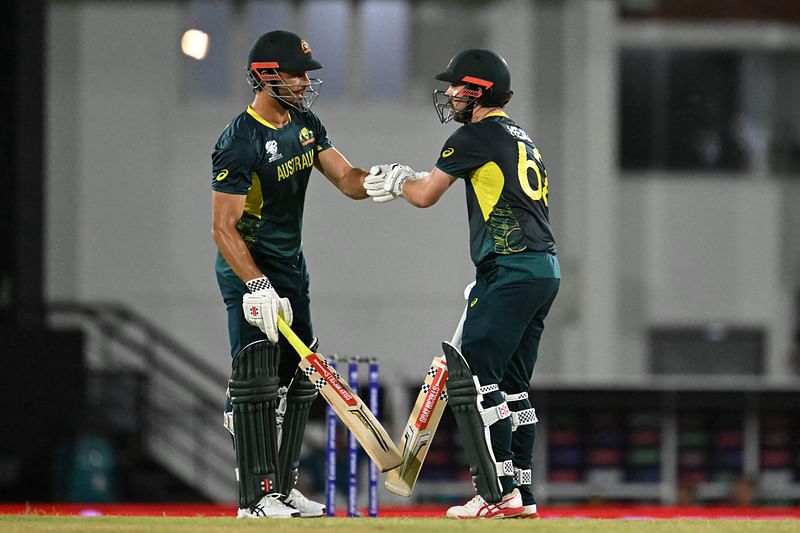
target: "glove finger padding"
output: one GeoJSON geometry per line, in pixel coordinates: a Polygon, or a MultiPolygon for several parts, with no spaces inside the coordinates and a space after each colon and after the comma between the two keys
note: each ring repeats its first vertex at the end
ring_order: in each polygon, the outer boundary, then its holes
{"type": "Polygon", "coordinates": [[[385,193],[382,195],[372,195],[373,197],[373,201],[377,203],[383,203],[395,200],[398,197],[390,193],[385,193]]]}
{"type": "Polygon", "coordinates": [[[280,305],[278,299],[271,299],[263,304],[262,305],[262,318],[260,327],[270,341],[274,343],[278,343],[279,339],[277,320],[280,305]]]}
{"type": "Polygon", "coordinates": [[[378,176],[370,175],[365,178],[364,183],[364,187],[368,196],[372,197],[375,202],[381,203],[390,201],[395,199],[396,196],[385,190],[385,182],[386,174],[383,173],[378,176]]]}
{"type": "Polygon", "coordinates": [[[290,302],[288,298],[280,298],[280,314],[286,323],[291,327],[293,320],[293,311],[290,302]]]}
{"type": "Polygon", "coordinates": [[[369,170],[369,175],[374,176],[378,176],[386,173],[390,171],[393,164],[379,164],[377,165],[373,165],[369,170]]]}
{"type": "Polygon", "coordinates": [[[370,174],[364,177],[364,185],[365,189],[382,187],[383,183],[385,183],[386,175],[385,173],[381,173],[376,175],[370,174]]]}
{"type": "Polygon", "coordinates": [[[402,196],[402,188],[405,182],[410,179],[412,180],[416,179],[416,173],[409,167],[405,165],[395,165],[385,176],[384,190],[396,196],[402,196]]]}
{"type": "MultiPolygon", "coordinates": [[[[385,186],[386,172],[381,169],[377,166],[371,167],[371,173],[364,178],[364,188],[368,196],[372,197],[375,202],[381,203],[390,201],[395,199],[395,196],[387,192],[384,188],[385,186]]],[[[389,165],[380,165],[384,167],[389,165]]]]}

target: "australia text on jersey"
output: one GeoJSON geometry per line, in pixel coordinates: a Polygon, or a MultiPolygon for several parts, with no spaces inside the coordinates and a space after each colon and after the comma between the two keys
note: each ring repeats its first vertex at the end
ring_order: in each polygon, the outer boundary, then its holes
{"type": "Polygon", "coordinates": [[[292,176],[294,173],[312,166],[314,162],[314,150],[310,150],[299,156],[295,156],[289,160],[279,165],[277,169],[277,177],[278,181],[281,181],[292,176]]]}

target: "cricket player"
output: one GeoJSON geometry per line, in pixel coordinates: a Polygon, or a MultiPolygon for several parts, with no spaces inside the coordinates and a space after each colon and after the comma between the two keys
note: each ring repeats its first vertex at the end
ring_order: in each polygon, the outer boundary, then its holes
{"type": "Polygon", "coordinates": [[[467,49],[455,55],[445,70],[434,77],[449,84],[446,90],[433,91],[435,109],[443,124],[453,119],[462,125],[445,141],[434,168],[429,172],[416,172],[405,166],[394,166],[391,171],[366,177],[365,188],[376,202],[385,202],[400,196],[416,207],[432,207],[456,180],[465,182],[471,258],[476,267],[476,284],[469,294],[467,315],[463,327],[461,354],[454,348],[446,355],[450,373],[447,383],[449,399],[468,456],[477,493],[467,504],[449,508],[447,518],[486,518],[537,517],[536,502],[531,485],[531,466],[537,419],[530,400],[530,384],[545,320],[559,289],[560,273],[556,244],[549,220],[549,179],[541,155],[528,133],[503,111],[512,96],[510,71],[504,59],[488,49],[467,49]],[[467,371],[458,373],[457,363],[467,371]]]}
{"type": "MultiPolygon", "coordinates": [[[[276,317],[281,316],[305,343],[314,346],[309,294],[309,277],[301,240],[305,196],[312,169],[316,168],[343,193],[353,199],[368,198],[362,183],[368,171],[353,166],[333,146],[324,125],[310,109],[318,95],[320,80],[309,78],[308,72],[322,68],[307,42],[289,31],[272,31],[259,37],[250,49],[245,73],[255,95],[251,104],[225,127],[212,153],[212,236],[219,250],[215,269],[219,287],[227,308],[232,367],[224,422],[233,435],[239,490],[239,518],[274,518],[323,516],[325,505],[309,500],[296,489],[300,450],[310,407],[318,391],[297,368],[298,359],[290,346],[279,335],[276,317]]],[[[388,169],[388,164],[373,168],[388,169]]]]}

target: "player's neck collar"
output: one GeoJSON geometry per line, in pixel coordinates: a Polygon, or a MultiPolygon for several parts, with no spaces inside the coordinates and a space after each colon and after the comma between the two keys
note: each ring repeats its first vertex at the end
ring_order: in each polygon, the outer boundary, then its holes
{"type": "MultiPolygon", "coordinates": [[[[247,109],[247,113],[257,121],[263,125],[271,129],[278,130],[276,129],[280,129],[265,119],[261,116],[254,110],[252,106],[248,105],[247,109]]],[[[287,124],[292,122],[292,113],[288,113],[288,119],[287,124]]]]}

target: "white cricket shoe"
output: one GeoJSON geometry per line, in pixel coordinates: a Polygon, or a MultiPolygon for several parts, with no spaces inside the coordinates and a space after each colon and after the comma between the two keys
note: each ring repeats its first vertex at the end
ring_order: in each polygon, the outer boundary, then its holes
{"type": "Polygon", "coordinates": [[[282,501],[286,504],[299,511],[301,517],[320,517],[324,515],[326,509],[325,505],[309,499],[303,495],[298,489],[292,489],[287,497],[282,501]]]}
{"type": "Polygon", "coordinates": [[[282,495],[275,493],[264,495],[252,508],[238,508],[237,518],[291,518],[300,516],[300,512],[296,509],[285,504],[281,501],[282,495]]]}
{"type": "Polygon", "coordinates": [[[499,518],[509,518],[518,516],[524,512],[524,507],[522,503],[522,499],[518,489],[514,489],[508,494],[497,504],[489,504],[478,494],[465,504],[461,506],[454,506],[447,509],[446,518],[467,519],[484,518],[488,519],[499,518]]]}
{"type": "Polygon", "coordinates": [[[531,505],[524,505],[523,508],[524,508],[523,512],[514,518],[521,518],[536,519],[540,518],[537,511],[537,504],[531,505]]]}

